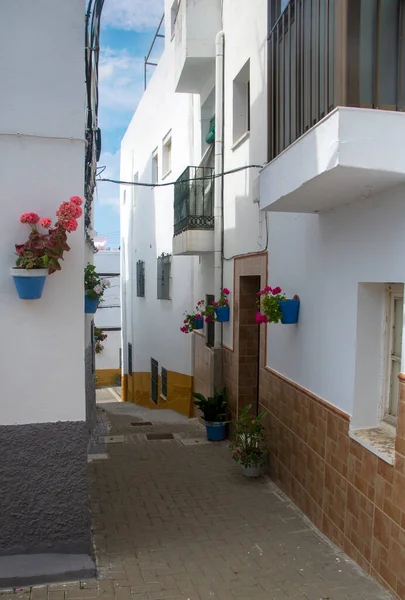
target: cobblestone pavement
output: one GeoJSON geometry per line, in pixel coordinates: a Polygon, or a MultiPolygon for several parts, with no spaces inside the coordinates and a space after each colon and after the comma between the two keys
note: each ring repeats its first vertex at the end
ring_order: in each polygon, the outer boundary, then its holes
{"type": "Polygon", "coordinates": [[[0,600],[23,598],[34,600],[81,600],[97,598],[112,600],[379,600],[393,598],[343,554],[325,540],[268,479],[251,480],[243,477],[238,466],[233,463],[226,443],[206,443],[204,430],[194,421],[164,422],[140,426],[135,407],[130,407],[132,414],[126,415],[124,405],[101,404],[98,409],[103,421],[108,418],[109,428],[106,444],[108,458],[89,462],[89,478],[92,502],[94,542],[98,569],[98,581],[53,585],[20,590],[0,600]],[[174,439],[147,440],[146,434],[173,434],[174,439]]]}

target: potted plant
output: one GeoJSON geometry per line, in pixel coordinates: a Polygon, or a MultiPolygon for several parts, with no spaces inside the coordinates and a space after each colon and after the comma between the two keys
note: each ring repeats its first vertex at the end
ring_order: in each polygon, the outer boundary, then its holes
{"type": "Polygon", "coordinates": [[[108,337],[100,328],[94,327],[94,334],[95,348],[95,352],[96,354],[100,354],[104,349],[104,345],[102,343],[108,337]]]}
{"type": "Polygon", "coordinates": [[[226,416],[227,408],[226,391],[225,388],[221,391],[214,391],[214,396],[207,398],[201,394],[197,393],[192,393],[196,400],[194,403],[203,413],[203,418],[206,424],[207,439],[211,441],[221,441],[225,439],[226,431],[226,416]]]}
{"type": "Polygon", "coordinates": [[[78,225],[77,219],[82,215],[81,205],[83,201],[78,196],[74,196],[68,201],[62,203],[56,213],[57,219],[53,225],[51,218],[45,217],[41,218],[37,213],[25,213],[21,215],[20,222],[29,225],[31,230],[28,239],[24,244],[15,244],[16,256],[16,266],[10,269],[20,299],[32,300],[41,298],[47,275],[61,269],[60,260],[63,260],[64,253],[70,249],[67,243],[67,234],[76,230],[78,225]]]}
{"type": "Polygon", "coordinates": [[[210,305],[206,306],[204,313],[205,318],[206,322],[216,321],[221,323],[228,322],[230,317],[229,303],[228,296],[230,293],[229,289],[223,288],[221,291],[220,297],[218,301],[213,301],[210,305]]]}
{"type": "Polygon", "coordinates": [[[96,312],[105,290],[110,287],[110,282],[105,279],[101,279],[99,275],[97,274],[95,266],[88,263],[85,268],[84,272],[85,290],[85,313],[89,314],[93,314],[96,312]]]}
{"type": "Polygon", "coordinates": [[[236,463],[241,464],[243,476],[252,477],[259,477],[262,473],[262,468],[266,459],[267,451],[263,449],[264,435],[264,428],[262,423],[265,413],[262,413],[257,416],[250,415],[251,405],[247,405],[242,411],[238,420],[234,422],[235,429],[232,441],[229,446],[233,453],[232,457],[236,463]]]}
{"type": "Polygon", "coordinates": [[[184,313],[185,317],[182,328],[180,328],[181,332],[188,334],[196,330],[202,330],[204,322],[204,308],[205,306],[204,301],[199,301],[196,307],[194,312],[190,313],[184,313]]]}
{"type": "Polygon", "coordinates": [[[267,286],[258,293],[258,306],[259,310],[256,314],[256,323],[260,324],[265,323],[278,323],[281,321],[282,324],[296,324],[298,321],[298,316],[300,303],[299,298],[287,299],[285,294],[280,287],[271,288],[270,286],[267,286]]]}

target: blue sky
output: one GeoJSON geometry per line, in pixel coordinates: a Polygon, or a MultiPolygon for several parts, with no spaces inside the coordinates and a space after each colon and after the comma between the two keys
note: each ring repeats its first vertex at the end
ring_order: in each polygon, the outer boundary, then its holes
{"type": "MultiPolygon", "coordinates": [[[[99,93],[100,97],[99,122],[102,132],[102,152],[99,164],[107,167],[103,175],[109,178],[119,178],[119,151],[121,139],[135,111],[143,91],[143,79],[144,57],[148,52],[155,32],[163,12],[163,0],[105,0],[102,19],[101,50],[99,72],[99,93]]],[[[95,205],[95,229],[98,235],[107,236],[111,247],[119,247],[119,185],[100,182],[97,186],[95,205]]],[[[162,49],[162,39],[157,45],[157,52],[162,49]]],[[[149,67],[149,74],[153,73],[153,67],[149,67]]]]}

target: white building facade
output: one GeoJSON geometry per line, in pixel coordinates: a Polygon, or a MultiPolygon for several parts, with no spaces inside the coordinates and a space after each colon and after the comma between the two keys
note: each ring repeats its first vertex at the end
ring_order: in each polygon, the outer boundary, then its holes
{"type": "Polygon", "coordinates": [[[122,186],[123,276],[123,329],[127,400],[150,406],[165,406],[161,372],[151,365],[151,356],[162,366],[191,377],[193,390],[209,395],[215,387],[227,386],[230,417],[237,417],[248,403],[254,412],[266,412],[271,476],[327,536],[400,597],[405,598],[401,557],[405,557],[403,491],[405,487],[405,407],[403,335],[403,289],[405,273],[402,261],[405,179],[402,145],[404,125],[404,79],[401,67],[403,23],[399,2],[386,3],[378,13],[375,3],[289,1],[183,0],[166,4],[166,48],[122,144],[122,181],[160,184],[175,181],[188,165],[201,168],[184,174],[190,186],[141,187],[122,186]],[[184,310],[192,310],[199,299],[218,299],[222,287],[231,290],[231,320],[186,337],[179,332],[184,310]],[[282,287],[288,297],[301,299],[298,324],[256,325],[257,293],[267,285],[282,287]],[[156,300],[156,263],[161,252],[171,254],[170,300],[156,300]],[[199,193],[198,176],[207,167],[214,168],[212,205],[206,213],[208,185],[199,193]],[[136,261],[145,261],[145,297],[136,298],[136,261]],[[167,142],[170,136],[171,172],[167,174],[167,142]],[[157,386],[157,401],[150,400],[157,386]],[[125,343],[131,343],[129,358],[125,343]]]}
{"type": "Polygon", "coordinates": [[[95,315],[95,328],[108,337],[100,342],[102,349],[99,353],[95,347],[96,380],[98,387],[115,386],[120,384],[121,376],[121,316],[120,293],[121,286],[120,281],[120,251],[104,251],[96,252],[94,259],[96,270],[100,277],[107,280],[111,286],[105,290],[102,302],[95,315]]]}
{"type": "Polygon", "coordinates": [[[4,0],[0,7],[0,72],[2,84],[0,120],[0,182],[2,210],[1,229],[0,305],[3,346],[0,363],[2,390],[0,405],[0,432],[2,493],[0,497],[0,585],[10,586],[24,579],[29,582],[30,558],[23,562],[20,555],[29,555],[36,565],[36,580],[50,576],[69,578],[75,573],[92,574],[90,520],[86,473],[89,430],[86,421],[85,372],[85,328],[83,274],[86,252],[82,216],[77,230],[69,235],[70,251],[65,253],[62,270],[47,277],[42,298],[37,300],[19,300],[9,270],[15,265],[15,245],[28,239],[28,226],[20,224],[20,214],[32,211],[53,219],[60,203],[75,195],[83,196],[85,139],[84,132],[85,95],[84,82],[84,0],[49,0],[39,3],[4,0]],[[65,558],[61,574],[53,561],[60,552],[65,558]],[[16,557],[4,566],[1,557],[12,555],[16,557]]]}

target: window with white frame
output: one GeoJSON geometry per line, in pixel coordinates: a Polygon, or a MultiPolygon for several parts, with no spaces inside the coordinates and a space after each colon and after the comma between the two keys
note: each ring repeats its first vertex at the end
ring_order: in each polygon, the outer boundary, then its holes
{"type": "Polygon", "coordinates": [[[163,141],[162,158],[162,176],[164,177],[170,173],[171,169],[172,147],[172,142],[171,131],[165,137],[163,141]]]}
{"type": "Polygon", "coordinates": [[[152,154],[152,183],[157,183],[159,179],[159,165],[158,152],[158,148],[156,148],[152,154]]]}
{"type": "Polygon", "coordinates": [[[238,142],[243,135],[250,131],[250,60],[248,60],[237,75],[233,82],[233,143],[238,142]]]}
{"type": "Polygon", "coordinates": [[[390,284],[386,286],[386,305],[387,309],[386,318],[386,362],[384,394],[384,420],[393,425],[397,424],[396,423],[398,408],[398,398],[399,388],[398,375],[401,371],[402,347],[403,314],[404,306],[404,286],[401,284],[390,284]]]}

